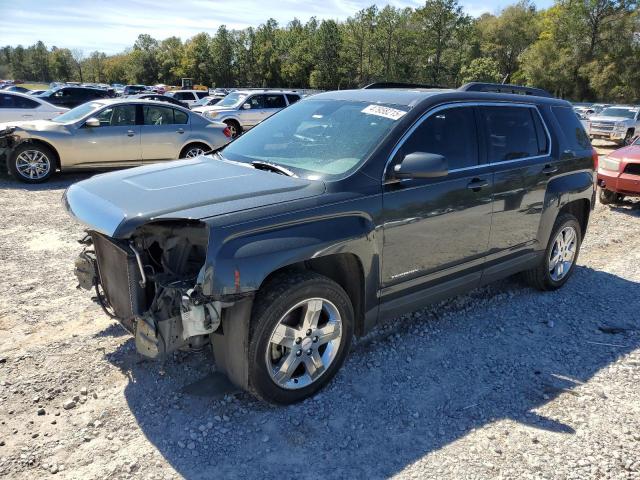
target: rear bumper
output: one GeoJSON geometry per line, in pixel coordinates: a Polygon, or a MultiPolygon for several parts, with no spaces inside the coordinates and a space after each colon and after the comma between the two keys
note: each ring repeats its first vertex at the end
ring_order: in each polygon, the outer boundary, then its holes
{"type": "Polygon", "coordinates": [[[640,175],[635,175],[610,171],[602,169],[598,169],[598,185],[603,188],[621,194],[631,196],[640,196],[640,175]]]}

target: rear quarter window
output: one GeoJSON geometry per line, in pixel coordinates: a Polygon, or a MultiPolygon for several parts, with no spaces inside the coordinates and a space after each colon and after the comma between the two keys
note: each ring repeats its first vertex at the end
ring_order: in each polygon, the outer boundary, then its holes
{"type": "Polygon", "coordinates": [[[571,107],[552,107],[552,111],[561,128],[566,144],[569,149],[577,151],[582,150],[590,150],[592,147],[588,136],[582,124],[571,107]]]}

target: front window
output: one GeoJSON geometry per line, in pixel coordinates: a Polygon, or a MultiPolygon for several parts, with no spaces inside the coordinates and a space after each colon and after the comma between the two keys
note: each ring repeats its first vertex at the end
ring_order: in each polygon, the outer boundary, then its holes
{"type": "Polygon", "coordinates": [[[118,106],[110,107],[105,109],[96,115],[96,117],[100,122],[100,126],[130,126],[136,124],[136,109],[135,105],[120,105],[118,106]]]}
{"type": "Polygon", "coordinates": [[[247,96],[247,94],[237,93],[231,93],[218,103],[217,106],[228,107],[234,107],[240,104],[247,96]]]}
{"type": "Polygon", "coordinates": [[[311,100],[297,103],[266,120],[233,142],[223,150],[222,155],[230,160],[248,163],[255,161],[266,162],[286,167],[301,177],[316,179],[323,178],[334,180],[344,176],[358,168],[368,157],[374,149],[406,112],[405,107],[399,106],[328,100],[311,100]]]}
{"type": "Polygon", "coordinates": [[[87,116],[93,112],[104,105],[99,103],[93,102],[89,102],[81,105],[63,114],[56,117],[52,121],[59,123],[72,123],[81,119],[87,116]]]}
{"type": "Polygon", "coordinates": [[[602,110],[599,115],[601,116],[618,117],[630,119],[634,119],[639,110],[634,109],[615,107],[610,107],[602,110]]]}

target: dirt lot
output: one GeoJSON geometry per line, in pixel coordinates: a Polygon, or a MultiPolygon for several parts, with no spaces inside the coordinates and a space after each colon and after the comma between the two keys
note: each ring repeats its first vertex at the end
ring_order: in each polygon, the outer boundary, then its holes
{"type": "Polygon", "coordinates": [[[615,208],[596,206],[575,275],[562,291],[542,294],[510,279],[402,318],[383,327],[356,344],[344,368],[328,388],[312,400],[285,409],[264,405],[241,393],[218,398],[197,381],[215,370],[209,351],[178,355],[161,364],[140,359],[130,338],[91,301],[88,293],[74,289],[73,265],[82,231],[66,214],[59,200],[66,185],[85,177],[65,175],[42,187],[26,187],[0,175],[0,478],[190,478],[432,478],[445,479],[526,478],[567,479],[640,479],[640,203],[630,202],[615,208]]]}

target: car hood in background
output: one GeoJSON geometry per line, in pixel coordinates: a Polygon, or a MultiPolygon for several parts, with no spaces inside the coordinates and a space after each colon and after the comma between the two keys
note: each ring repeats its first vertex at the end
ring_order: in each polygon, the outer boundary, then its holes
{"type": "Polygon", "coordinates": [[[607,116],[593,116],[593,115],[588,119],[592,122],[626,122],[628,121],[633,122],[633,120],[628,118],[623,117],[607,116]]]}
{"type": "Polygon", "coordinates": [[[630,145],[618,149],[612,152],[607,155],[609,157],[620,159],[627,161],[631,161],[632,163],[636,163],[640,162],[640,145],[630,145]]]}
{"type": "Polygon", "coordinates": [[[70,186],[64,194],[63,200],[68,211],[91,229],[116,238],[127,238],[137,227],[150,221],[164,219],[198,219],[320,195],[326,190],[323,182],[290,177],[206,156],[196,158],[146,166],[98,175],[70,186]]]}

